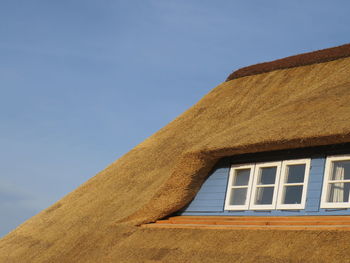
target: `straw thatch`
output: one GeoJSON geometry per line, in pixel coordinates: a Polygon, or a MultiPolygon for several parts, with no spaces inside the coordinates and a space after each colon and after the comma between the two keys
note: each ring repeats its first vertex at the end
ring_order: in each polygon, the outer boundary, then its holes
{"type": "Polygon", "coordinates": [[[333,61],[267,72],[239,78],[225,82],[214,89],[194,106],[80,187],[52,206],[27,221],[0,241],[0,262],[228,262],[342,262],[350,256],[345,248],[350,240],[350,235],[345,232],[300,232],[296,231],[284,232],[170,229],[142,229],[134,225],[156,220],[180,209],[191,200],[219,158],[236,154],[347,142],[350,142],[350,58],[340,58],[333,61]]]}

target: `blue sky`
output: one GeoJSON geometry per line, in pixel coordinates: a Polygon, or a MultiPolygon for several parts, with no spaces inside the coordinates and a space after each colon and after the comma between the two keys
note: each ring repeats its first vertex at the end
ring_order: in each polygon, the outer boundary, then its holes
{"type": "Polygon", "coordinates": [[[225,79],[231,71],[240,67],[308,51],[339,45],[350,42],[350,17],[348,13],[350,2],[343,0],[288,1],[272,0],[261,1],[155,0],[62,0],[58,1],[48,0],[0,0],[0,222],[0,237],[24,221],[61,198],[176,117],[225,79]]]}

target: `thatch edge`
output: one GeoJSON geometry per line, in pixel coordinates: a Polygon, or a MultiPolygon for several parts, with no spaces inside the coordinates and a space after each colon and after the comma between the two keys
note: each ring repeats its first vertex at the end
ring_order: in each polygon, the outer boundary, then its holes
{"type": "Polygon", "coordinates": [[[227,77],[226,82],[235,79],[243,77],[255,75],[269,72],[277,70],[285,69],[303,66],[315,64],[328,62],[348,57],[350,57],[350,44],[345,44],[340,46],[319,50],[291,56],[269,62],[265,62],[241,68],[237,70],[232,73],[227,77]]]}

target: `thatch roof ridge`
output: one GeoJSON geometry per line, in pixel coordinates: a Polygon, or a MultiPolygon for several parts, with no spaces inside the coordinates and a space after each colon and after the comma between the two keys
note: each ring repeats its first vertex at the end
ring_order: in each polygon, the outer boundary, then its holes
{"type": "Polygon", "coordinates": [[[286,57],[281,59],[278,59],[273,61],[260,63],[241,68],[235,71],[228,76],[226,80],[227,81],[247,76],[270,72],[276,70],[284,69],[315,64],[327,62],[343,58],[350,57],[350,44],[345,44],[340,46],[319,50],[300,54],[286,57]]]}

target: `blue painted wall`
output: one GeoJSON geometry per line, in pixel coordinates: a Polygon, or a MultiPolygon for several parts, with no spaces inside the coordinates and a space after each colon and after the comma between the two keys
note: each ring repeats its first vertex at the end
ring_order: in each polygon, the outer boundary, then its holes
{"type": "Polygon", "coordinates": [[[321,157],[320,156],[311,158],[311,164],[307,195],[306,205],[304,210],[281,210],[259,211],[228,211],[224,210],[224,206],[230,167],[229,161],[225,160],[221,160],[216,166],[202,186],[193,201],[183,210],[178,214],[185,215],[226,215],[249,216],[281,216],[316,215],[350,215],[350,209],[320,209],[320,202],[323,180],[325,164],[325,156],[321,157]]]}
{"type": "Polygon", "coordinates": [[[229,171],[230,167],[228,163],[220,162],[211,174],[203,184],[200,190],[196,196],[193,200],[185,210],[184,212],[207,212],[211,213],[216,212],[223,212],[227,186],[228,180],[229,171]]]}

